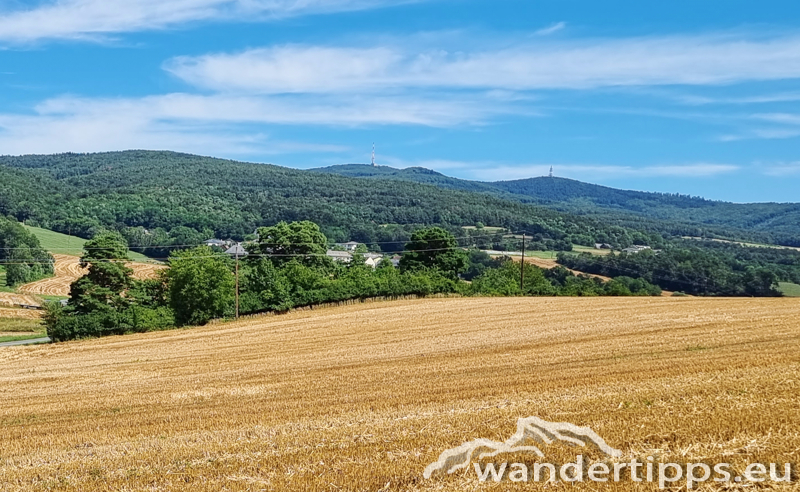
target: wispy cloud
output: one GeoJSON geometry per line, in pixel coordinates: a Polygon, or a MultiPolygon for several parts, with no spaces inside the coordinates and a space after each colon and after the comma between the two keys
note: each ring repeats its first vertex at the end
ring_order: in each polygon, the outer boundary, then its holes
{"type": "Polygon", "coordinates": [[[771,122],[792,125],[800,125],[800,114],[778,113],[762,113],[752,115],[752,118],[771,122]]]}
{"type": "Polygon", "coordinates": [[[538,42],[527,41],[514,47],[483,51],[412,50],[396,45],[364,47],[347,47],[288,45],[254,49],[239,53],[176,58],[165,64],[166,69],[194,86],[217,90],[269,93],[306,92],[324,93],[405,88],[455,88],[519,90],[554,89],[585,89],[614,86],[639,86],[675,84],[702,85],[795,78],[800,77],[800,36],[749,39],[723,35],[703,35],[609,39],[588,39],[554,42],[543,38],[538,42]]]}
{"type": "Polygon", "coordinates": [[[794,138],[800,136],[800,115],[789,113],[759,113],[748,115],[746,119],[760,122],[757,126],[746,129],[738,133],[723,135],[718,138],[719,141],[727,142],[754,139],[783,139],[794,138]],[[771,126],[763,126],[763,123],[771,124],[771,126]]]}
{"type": "Polygon", "coordinates": [[[562,30],[566,27],[566,22],[559,22],[545,28],[540,29],[534,32],[535,35],[544,36],[549,35],[562,30]]]}
{"type": "Polygon", "coordinates": [[[755,96],[732,97],[714,97],[691,95],[680,95],[672,98],[681,103],[691,105],[709,105],[714,104],[721,105],[725,104],[732,105],[761,104],[765,104],[779,102],[791,102],[800,101],[800,92],[779,92],[781,93],[754,95],[755,96]]]}
{"type": "Polygon", "coordinates": [[[800,175],[800,161],[796,161],[794,162],[780,162],[765,164],[759,163],[762,167],[763,173],[769,176],[781,177],[795,175],[800,175]]]}
{"type": "Polygon", "coordinates": [[[480,124],[493,115],[506,111],[500,104],[489,105],[475,98],[462,98],[444,95],[436,97],[382,96],[314,97],[298,96],[205,95],[177,93],[167,95],[121,99],[106,99],[63,97],[48,100],[35,107],[38,115],[64,117],[85,115],[99,118],[108,113],[128,114],[156,120],[177,120],[201,122],[253,123],[295,125],[357,126],[369,124],[416,125],[446,127],[462,124],[480,124]]]}
{"type": "Polygon", "coordinates": [[[33,114],[0,114],[0,146],[4,153],[15,154],[74,151],[85,152],[133,148],[166,149],[230,156],[252,154],[272,154],[288,152],[337,152],[345,150],[342,146],[275,141],[262,130],[270,125],[290,125],[356,127],[366,125],[417,125],[443,127],[466,124],[476,125],[503,110],[500,105],[443,96],[437,98],[381,97],[349,97],[345,98],[207,95],[177,93],[158,96],[113,99],[62,97],[47,100],[36,106],[33,114]]]}
{"type": "Polygon", "coordinates": [[[241,21],[270,20],[302,15],[317,14],[368,9],[411,2],[415,0],[167,0],[50,0],[31,8],[0,11],[0,41],[23,43],[46,39],[101,39],[109,34],[164,29],[191,22],[237,20],[241,21]]]}

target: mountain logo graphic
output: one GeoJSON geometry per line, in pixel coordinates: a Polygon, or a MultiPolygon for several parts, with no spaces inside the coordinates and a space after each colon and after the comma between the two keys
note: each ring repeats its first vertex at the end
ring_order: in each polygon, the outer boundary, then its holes
{"type": "Polygon", "coordinates": [[[504,442],[499,442],[482,438],[467,442],[455,448],[449,449],[441,453],[438,460],[426,467],[423,475],[427,480],[437,473],[444,473],[451,474],[461,469],[467,468],[472,461],[492,457],[504,453],[531,452],[542,458],[546,456],[536,444],[550,444],[556,441],[562,441],[575,446],[593,446],[612,457],[622,457],[622,451],[611,447],[599,436],[588,427],[581,427],[568,423],[559,423],[549,422],[536,417],[518,418],[517,429],[514,435],[504,442]]]}

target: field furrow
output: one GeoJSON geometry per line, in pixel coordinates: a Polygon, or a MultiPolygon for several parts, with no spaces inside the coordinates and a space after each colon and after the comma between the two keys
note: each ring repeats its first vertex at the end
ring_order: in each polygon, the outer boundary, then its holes
{"type": "MultiPolygon", "coordinates": [[[[81,267],[79,257],[59,254],[54,254],[55,262],[55,273],[54,277],[40,280],[20,287],[19,291],[24,293],[57,296],[68,296],[71,283],[87,273],[87,269],[81,267]]],[[[152,264],[134,262],[130,262],[126,265],[134,270],[133,277],[141,280],[149,278],[154,278],[159,270],[166,268],[165,266],[152,264]]]]}
{"type": "MultiPolygon", "coordinates": [[[[528,490],[508,482],[480,485],[472,468],[451,476],[422,479],[422,472],[443,450],[480,437],[503,441],[514,432],[517,418],[530,416],[588,426],[623,453],[623,457],[656,455],[661,460],[731,462],[739,471],[747,463],[796,462],[800,441],[800,358],[800,303],[787,299],[632,298],[472,298],[375,303],[265,317],[186,330],[0,350],[0,481],[6,490],[98,491],[103,490],[360,490],[528,490]]],[[[626,482],[604,484],[578,483],[565,488],[584,490],[656,490],[658,485],[626,482]]],[[[702,490],[728,490],[724,484],[704,484],[702,490]]],[[[770,484],[770,490],[795,490],[794,485],[770,484]]],[[[549,446],[546,451],[562,457],[564,449],[549,446]]]]}

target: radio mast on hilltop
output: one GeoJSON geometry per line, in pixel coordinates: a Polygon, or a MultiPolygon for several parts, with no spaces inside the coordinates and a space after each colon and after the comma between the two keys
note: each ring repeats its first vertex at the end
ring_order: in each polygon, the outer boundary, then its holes
{"type": "Polygon", "coordinates": [[[553,178],[553,166],[550,167],[549,176],[551,178],[553,178]]]}
{"type": "Polygon", "coordinates": [[[376,167],[375,158],[375,144],[373,143],[372,150],[371,166],[376,167]]]}

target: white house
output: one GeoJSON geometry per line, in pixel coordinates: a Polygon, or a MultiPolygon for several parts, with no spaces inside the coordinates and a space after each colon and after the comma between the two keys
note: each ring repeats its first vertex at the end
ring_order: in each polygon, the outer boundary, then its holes
{"type": "Polygon", "coordinates": [[[631,247],[623,249],[622,251],[626,253],[633,254],[639,253],[639,252],[647,250],[650,250],[651,248],[650,246],[638,245],[632,245],[631,247]]]}
{"type": "Polygon", "coordinates": [[[350,263],[352,260],[352,254],[347,251],[342,251],[328,250],[325,255],[335,261],[345,263],[350,263]]]}
{"type": "Polygon", "coordinates": [[[350,251],[350,252],[354,251],[358,247],[360,243],[353,241],[348,241],[350,242],[342,243],[338,243],[337,246],[339,246],[343,247],[346,251],[350,251]]]}
{"type": "Polygon", "coordinates": [[[209,239],[203,242],[203,244],[210,247],[214,247],[225,248],[228,246],[228,242],[226,241],[221,240],[217,239],[209,239]]]}
{"type": "Polygon", "coordinates": [[[375,269],[383,259],[383,255],[376,253],[366,253],[363,255],[365,258],[365,264],[375,269]]]}

